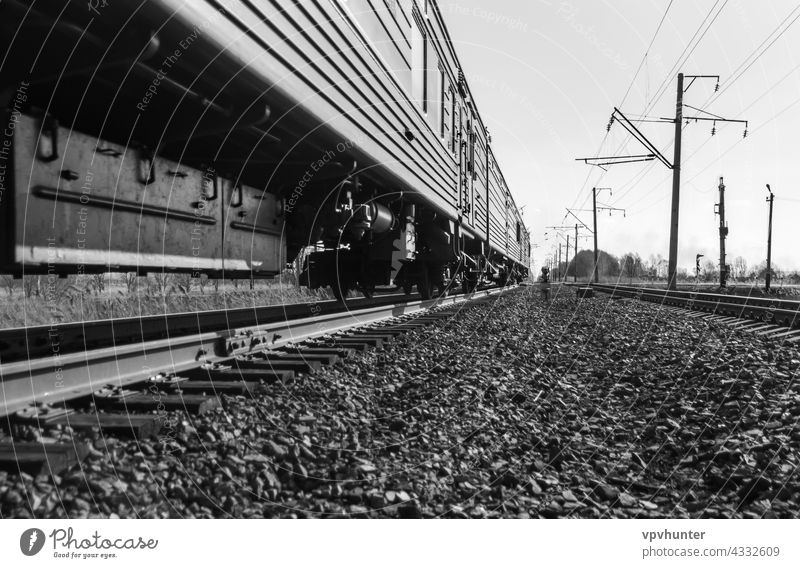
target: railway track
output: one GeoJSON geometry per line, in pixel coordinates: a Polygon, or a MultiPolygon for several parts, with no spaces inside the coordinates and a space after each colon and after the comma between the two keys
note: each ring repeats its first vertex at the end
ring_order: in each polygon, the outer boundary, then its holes
{"type": "Polygon", "coordinates": [[[745,296],[718,294],[699,291],[672,290],[601,284],[592,284],[591,287],[596,291],[609,294],[613,297],[631,298],[656,303],[703,317],[708,317],[741,329],[780,339],[790,343],[800,341],[800,301],[745,296]]]}
{"type": "MultiPolygon", "coordinates": [[[[332,364],[356,351],[378,346],[407,331],[450,316],[464,304],[490,300],[510,289],[493,288],[431,300],[409,300],[407,296],[394,294],[343,304],[328,302],[79,323],[0,332],[5,355],[0,370],[2,397],[1,413],[10,429],[19,423],[41,427],[62,424],[75,430],[99,428],[107,433],[145,438],[157,434],[164,422],[164,414],[175,409],[199,414],[220,406],[220,394],[255,394],[264,383],[292,381],[296,373],[315,373],[322,365],[332,364]],[[27,348],[38,356],[23,358],[27,348]]],[[[83,459],[82,444],[46,443],[23,444],[4,440],[0,444],[0,467],[36,472],[61,470],[83,459]]]]}

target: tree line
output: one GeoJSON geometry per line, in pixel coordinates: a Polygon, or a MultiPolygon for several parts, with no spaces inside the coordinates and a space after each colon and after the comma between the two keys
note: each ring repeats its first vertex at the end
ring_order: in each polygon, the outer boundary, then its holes
{"type": "MultiPolygon", "coordinates": [[[[598,275],[601,280],[634,280],[667,281],[668,261],[661,255],[650,255],[644,260],[639,253],[633,252],[626,253],[618,257],[602,250],[598,250],[598,275]]],[[[594,264],[594,255],[592,250],[580,250],[578,254],[567,262],[562,262],[554,268],[554,278],[574,278],[576,274],[578,280],[587,280],[591,278],[594,264]]],[[[764,280],[766,273],[766,261],[750,266],[742,256],[736,256],[729,266],[729,280],[742,282],[764,280]]],[[[719,267],[714,259],[701,259],[699,274],[694,268],[679,267],[677,273],[678,281],[689,281],[714,282],[719,280],[719,267]]],[[[773,263],[772,268],[772,278],[787,284],[800,284],[800,271],[783,271],[773,263]]]]}

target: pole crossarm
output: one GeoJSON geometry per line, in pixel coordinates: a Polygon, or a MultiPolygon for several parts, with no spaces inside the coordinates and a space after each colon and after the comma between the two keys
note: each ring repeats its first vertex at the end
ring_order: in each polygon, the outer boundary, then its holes
{"type": "Polygon", "coordinates": [[[711,118],[708,117],[684,117],[684,120],[689,121],[693,120],[698,121],[727,122],[742,123],[747,126],[749,123],[749,121],[740,119],[711,118]]]}
{"type": "MultiPolygon", "coordinates": [[[[565,235],[559,231],[557,231],[555,235],[568,242],[569,242],[569,235],[565,235]]],[[[572,230],[574,228],[572,227],[564,227],[564,229],[568,229],[572,230]]],[[[547,228],[551,228],[553,227],[549,227],[547,228]]]]}
{"type": "Polygon", "coordinates": [[[648,161],[655,160],[655,154],[642,154],[640,155],[617,156],[595,157],[576,158],[575,161],[582,161],[588,165],[600,167],[605,170],[602,166],[648,161]],[[603,162],[593,163],[599,160],[607,160],[603,162]]]}
{"type": "Polygon", "coordinates": [[[568,208],[566,208],[568,214],[573,216],[583,227],[591,233],[595,232],[587,226],[583,221],[568,208]]]}
{"type": "Polygon", "coordinates": [[[748,131],[749,121],[741,119],[728,119],[714,115],[711,117],[698,117],[700,116],[683,117],[687,124],[691,121],[709,121],[713,122],[712,132],[711,130],[712,137],[716,132],[716,122],[727,122],[744,124],[745,128],[743,134],[743,138],[746,138],[748,131]]]}
{"type": "Polygon", "coordinates": [[[605,160],[627,158],[637,158],[654,157],[654,154],[639,154],[641,155],[618,156],[591,157],[579,158],[574,159],[577,161],[584,161],[605,160]]]}
{"type": "Polygon", "coordinates": [[[724,120],[724,118],[718,115],[716,115],[703,109],[698,108],[684,103],[684,107],[689,108],[691,109],[721,120],[724,120]]]}
{"type": "Polygon", "coordinates": [[[666,166],[670,169],[674,167],[663,155],[660,151],[618,108],[614,107],[611,120],[612,124],[615,119],[636,139],[666,166]]]}
{"type": "Polygon", "coordinates": [[[683,93],[687,92],[692,85],[696,79],[716,79],[715,93],[719,90],[719,85],[720,75],[684,75],[684,78],[691,79],[689,83],[682,91],[683,93]]]}
{"type": "Polygon", "coordinates": [[[600,205],[597,207],[597,211],[608,211],[610,214],[614,212],[619,211],[623,212],[623,216],[626,217],[626,209],[622,208],[611,207],[611,206],[600,205]]]}
{"type": "Polygon", "coordinates": [[[626,160],[619,160],[615,161],[603,162],[592,164],[587,165],[592,165],[600,167],[605,166],[611,165],[615,165],[639,162],[653,161],[655,158],[655,156],[645,158],[626,160]]]}

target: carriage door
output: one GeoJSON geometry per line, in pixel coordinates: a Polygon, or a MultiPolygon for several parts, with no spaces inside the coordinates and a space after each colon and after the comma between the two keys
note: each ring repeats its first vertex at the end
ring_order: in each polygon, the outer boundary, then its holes
{"type": "Polygon", "coordinates": [[[459,185],[458,189],[459,197],[459,205],[462,221],[467,222],[470,208],[469,193],[469,184],[468,163],[469,157],[468,153],[470,133],[464,119],[463,107],[459,105],[459,114],[458,118],[459,132],[459,185]]]}
{"type": "Polygon", "coordinates": [[[467,168],[466,176],[466,193],[467,199],[466,218],[471,228],[475,226],[475,206],[474,184],[476,168],[475,155],[476,135],[473,127],[475,122],[468,121],[467,130],[467,149],[466,160],[467,168]]]}

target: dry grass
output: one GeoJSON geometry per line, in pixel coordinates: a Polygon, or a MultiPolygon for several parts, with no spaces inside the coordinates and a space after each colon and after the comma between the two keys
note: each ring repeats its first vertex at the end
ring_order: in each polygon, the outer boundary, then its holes
{"type": "Polygon", "coordinates": [[[92,276],[50,279],[46,276],[26,276],[24,280],[11,281],[3,277],[3,295],[0,299],[0,328],[21,327],[116,318],[126,318],[177,313],[264,306],[327,300],[331,298],[327,290],[313,291],[296,286],[291,275],[284,275],[274,280],[255,282],[252,290],[249,281],[216,281],[191,279],[186,275],[162,275],[138,278],[127,275],[102,279],[92,276]]]}

